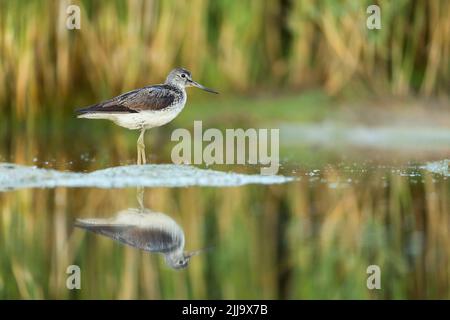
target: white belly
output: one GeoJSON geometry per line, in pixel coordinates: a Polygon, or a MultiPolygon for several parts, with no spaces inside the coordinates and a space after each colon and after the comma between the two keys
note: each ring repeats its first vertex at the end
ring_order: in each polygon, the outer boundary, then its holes
{"type": "Polygon", "coordinates": [[[148,129],[161,126],[171,121],[181,112],[184,107],[185,103],[181,103],[165,110],[157,111],[143,111],[136,113],[88,113],[78,116],[79,118],[96,119],[105,119],[110,120],[120,126],[133,130],[139,129],[143,128],[148,129]]]}

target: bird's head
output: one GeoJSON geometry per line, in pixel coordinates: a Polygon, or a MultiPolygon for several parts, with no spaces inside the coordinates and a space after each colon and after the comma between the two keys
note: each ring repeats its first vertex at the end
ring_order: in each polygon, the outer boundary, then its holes
{"type": "Polygon", "coordinates": [[[183,88],[193,86],[201,89],[205,91],[217,94],[219,93],[202,85],[194,81],[192,78],[191,72],[186,69],[182,68],[177,68],[172,70],[169,74],[166,79],[166,84],[170,84],[175,86],[183,88]]]}
{"type": "Polygon", "coordinates": [[[168,266],[174,269],[185,269],[189,265],[190,257],[182,256],[175,258],[166,258],[166,262],[168,266]]]}
{"type": "Polygon", "coordinates": [[[197,255],[209,249],[210,248],[204,248],[206,249],[195,250],[197,251],[185,252],[176,252],[169,254],[166,255],[165,258],[167,265],[174,269],[184,269],[188,267],[190,260],[193,256],[197,255]]]}

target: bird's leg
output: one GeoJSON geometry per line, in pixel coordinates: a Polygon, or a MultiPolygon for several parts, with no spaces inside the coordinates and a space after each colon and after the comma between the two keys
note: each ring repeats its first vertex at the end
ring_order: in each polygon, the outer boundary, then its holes
{"type": "Polygon", "coordinates": [[[137,142],[138,156],[137,163],[140,164],[144,164],[146,163],[145,148],[144,138],[145,130],[143,127],[141,130],[141,132],[137,142]]]}
{"type": "Polygon", "coordinates": [[[141,133],[142,137],[141,144],[141,151],[142,163],[145,164],[146,164],[146,159],[145,148],[145,144],[144,139],[145,129],[142,129],[141,133]]]}
{"type": "Polygon", "coordinates": [[[141,163],[141,158],[142,160],[141,155],[140,140],[140,135],[137,141],[137,164],[140,165],[141,163]]]}

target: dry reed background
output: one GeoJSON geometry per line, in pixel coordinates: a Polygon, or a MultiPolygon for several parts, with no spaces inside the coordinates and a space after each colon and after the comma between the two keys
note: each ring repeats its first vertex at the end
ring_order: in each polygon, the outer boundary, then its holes
{"type": "Polygon", "coordinates": [[[76,103],[83,104],[87,102],[79,94],[103,97],[145,84],[161,81],[174,65],[188,66],[199,79],[229,92],[245,92],[263,90],[296,90],[309,87],[322,87],[327,93],[334,94],[362,89],[382,94],[407,95],[411,94],[434,95],[448,94],[450,79],[450,3],[444,0],[428,1],[376,1],[381,7],[382,29],[373,31],[366,29],[366,8],[374,1],[294,1],[290,0],[268,1],[164,1],[140,0],[122,1],[16,1],[0,0],[0,107],[3,112],[31,121],[38,111],[70,112],[76,103]],[[81,8],[81,30],[69,31],[65,28],[66,8],[70,4],[78,4],[81,8]]]}

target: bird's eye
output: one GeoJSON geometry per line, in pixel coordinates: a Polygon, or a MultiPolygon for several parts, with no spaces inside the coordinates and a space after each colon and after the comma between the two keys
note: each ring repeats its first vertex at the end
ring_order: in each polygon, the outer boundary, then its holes
{"type": "Polygon", "coordinates": [[[181,77],[184,78],[187,76],[185,74],[181,74],[181,77]]]}

